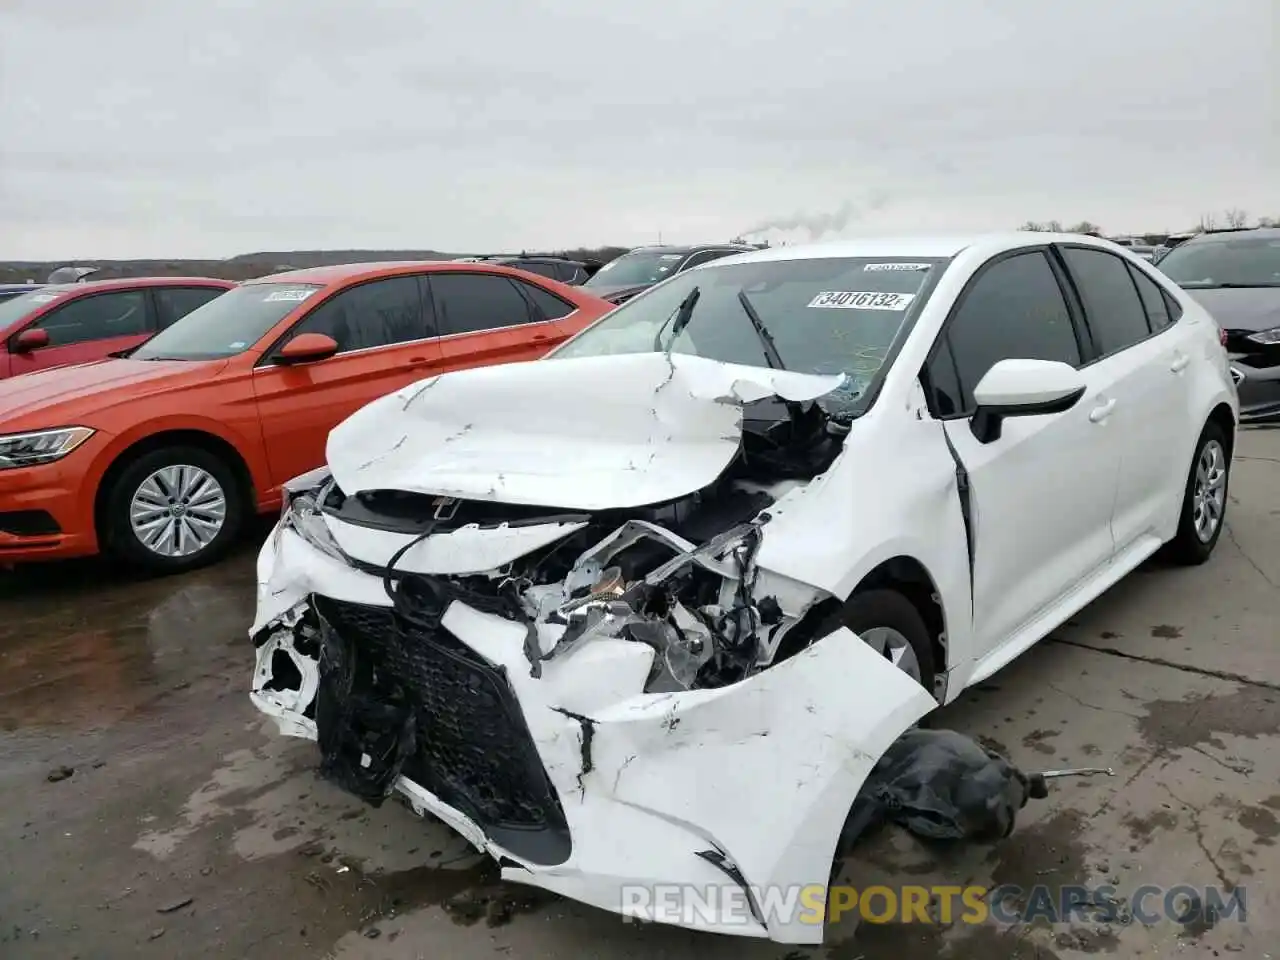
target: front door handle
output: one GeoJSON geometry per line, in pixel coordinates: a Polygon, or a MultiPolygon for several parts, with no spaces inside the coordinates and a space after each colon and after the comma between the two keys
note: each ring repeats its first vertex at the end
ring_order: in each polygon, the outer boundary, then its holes
{"type": "Polygon", "coordinates": [[[1089,420],[1093,423],[1102,423],[1110,416],[1116,405],[1117,401],[1114,398],[1094,408],[1089,415],[1089,420]]]}
{"type": "Polygon", "coordinates": [[[1190,364],[1190,357],[1187,355],[1179,355],[1170,365],[1170,370],[1175,373],[1180,373],[1190,364]]]}

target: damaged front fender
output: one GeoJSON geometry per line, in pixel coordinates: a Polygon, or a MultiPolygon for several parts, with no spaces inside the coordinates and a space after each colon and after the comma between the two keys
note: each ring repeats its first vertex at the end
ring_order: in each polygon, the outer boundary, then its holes
{"type": "MultiPolygon", "coordinates": [[[[676,885],[699,906],[678,912],[682,923],[701,929],[799,944],[820,943],[823,927],[799,916],[772,916],[761,907],[754,925],[739,916],[707,917],[707,895],[709,888],[744,887],[752,904],[761,890],[781,894],[828,880],[839,837],[855,798],[878,759],[898,736],[938,704],[929,693],[843,627],[788,659],[724,687],[667,693],[641,693],[655,653],[645,644],[605,638],[546,662],[539,677],[530,675],[520,625],[454,600],[439,619],[438,635],[413,634],[412,657],[437,656],[437,662],[408,665],[388,645],[386,632],[347,628],[341,644],[381,676],[387,672],[377,658],[389,655],[401,662],[397,696],[378,701],[365,672],[327,686],[315,611],[320,609],[393,619],[379,578],[339,565],[286,529],[263,548],[253,701],[288,734],[319,739],[334,749],[394,752],[408,762],[378,782],[407,796],[415,810],[433,813],[504,865],[503,876],[615,912],[635,914],[635,890],[676,885]],[[317,729],[353,712],[315,708],[316,688],[397,706],[395,738],[367,729],[381,714],[362,710],[360,739],[317,729]],[[525,813],[541,782],[549,790],[535,812],[534,833],[550,824],[560,844],[550,852],[493,812],[519,795],[525,813]],[[423,694],[432,676],[448,687],[423,694]]],[[[381,759],[352,755],[336,766],[357,771],[381,759]]]]}
{"type": "MultiPolygon", "coordinates": [[[[749,903],[759,889],[784,892],[827,883],[844,821],[865,779],[892,741],[938,705],[928,692],[842,627],[789,660],[730,687],[637,698],[597,712],[592,739],[592,769],[586,783],[626,805],[702,838],[704,848],[692,852],[721,868],[725,882],[743,883],[749,903]]],[[[795,919],[760,913],[769,938],[788,943],[821,943],[821,932],[795,919]]]]}

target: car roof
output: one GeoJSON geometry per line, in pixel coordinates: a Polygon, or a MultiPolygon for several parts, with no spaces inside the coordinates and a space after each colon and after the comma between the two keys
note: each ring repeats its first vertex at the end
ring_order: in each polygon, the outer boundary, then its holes
{"type": "Polygon", "coordinates": [[[572,260],[568,258],[548,256],[524,256],[513,255],[495,257],[483,262],[496,263],[500,265],[513,262],[530,263],[547,263],[560,264],[581,265],[580,261],[572,260]]]}
{"type": "Polygon", "coordinates": [[[746,252],[755,249],[749,246],[731,243],[709,243],[705,244],[683,245],[651,245],[634,248],[627,253],[646,253],[676,255],[685,255],[706,250],[739,250],[746,252]]]}
{"type": "Polygon", "coordinates": [[[425,261],[390,261],[342,264],[307,268],[262,276],[244,281],[244,285],[279,283],[314,284],[324,286],[343,284],[355,280],[366,280],[405,274],[444,271],[490,272],[512,277],[521,276],[521,271],[491,260],[472,261],[440,260],[425,261]]]}
{"type": "Polygon", "coordinates": [[[1100,238],[1077,234],[1019,231],[1006,232],[945,235],[876,236],[791,246],[779,246],[749,251],[712,263],[710,267],[743,262],[760,262],[831,258],[894,258],[917,257],[924,259],[948,259],[970,249],[989,256],[1020,247],[1053,243],[1069,243],[1113,250],[1128,250],[1122,246],[1100,238]]]}
{"type": "Polygon", "coordinates": [[[117,278],[89,281],[33,285],[31,289],[46,293],[89,292],[125,288],[180,285],[216,285],[230,288],[236,284],[232,281],[220,278],[204,277],[165,277],[141,277],[117,278]]]}
{"type": "MultiPolygon", "coordinates": [[[[458,265],[451,261],[377,261],[327,265],[293,270],[270,274],[244,281],[246,285],[265,283],[301,283],[325,285],[340,283],[353,279],[363,279],[406,272],[413,269],[435,266],[458,265]]],[[[467,263],[468,267],[482,267],[482,263],[467,263]]]]}
{"type": "Polygon", "coordinates": [[[1255,238],[1267,240],[1280,240],[1280,228],[1271,228],[1253,228],[1198,234],[1186,240],[1185,244],[1198,244],[1229,242],[1244,238],[1255,238]]]}

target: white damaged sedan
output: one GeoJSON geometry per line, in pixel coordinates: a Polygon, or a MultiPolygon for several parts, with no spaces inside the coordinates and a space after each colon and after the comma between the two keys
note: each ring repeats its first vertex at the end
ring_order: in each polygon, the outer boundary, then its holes
{"type": "MultiPolygon", "coordinates": [[[[449,373],[372,402],[330,434],[326,468],[289,484],[283,517],[260,554],[252,701],[287,734],[319,740],[322,773],[375,805],[396,790],[501,862],[504,877],[625,913],[631,889],[673,884],[695,893],[736,883],[753,905],[761,892],[826,884],[846,815],[877,759],[909,726],[1015,658],[1163,546],[1179,562],[1204,562],[1222,531],[1238,404],[1217,326],[1201,307],[1149,266],[1104,241],[1074,235],[1013,234],[852,242],[748,252],[678,275],[618,308],[545,359],[449,373]]],[[[790,943],[821,943],[822,926],[754,909],[755,923],[690,910],[679,923],[790,943]]]]}

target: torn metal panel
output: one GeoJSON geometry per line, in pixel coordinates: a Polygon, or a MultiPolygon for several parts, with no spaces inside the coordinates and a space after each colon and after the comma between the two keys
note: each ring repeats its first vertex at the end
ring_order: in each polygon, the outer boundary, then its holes
{"type": "Polygon", "coordinates": [[[336,479],[348,496],[370,490],[400,490],[477,500],[589,510],[625,508],[664,502],[706,487],[718,478],[735,458],[742,436],[742,404],[777,395],[787,400],[810,400],[830,393],[845,380],[840,376],[817,376],[726,364],[688,355],[638,354],[511,364],[457,371],[424,384],[415,384],[363,407],[331,432],[325,455],[336,479]]]}
{"type": "MultiPolygon", "coordinates": [[[[963,531],[949,461],[934,424],[919,422],[897,442],[899,462],[871,470],[858,451],[883,440],[874,421],[841,423],[818,402],[800,406],[788,397],[820,396],[841,381],[654,354],[506,367],[496,389],[490,371],[440,379],[372,407],[370,416],[402,425],[398,435],[349,425],[330,477],[290,488],[280,524],[260,556],[254,702],[287,732],[321,741],[323,774],[374,804],[394,788],[506,864],[508,877],[620,912],[628,885],[738,883],[749,887],[825,883],[845,816],[882,750],[938,701],[845,628],[823,637],[813,613],[837,604],[876,563],[910,555],[935,571],[943,604],[965,594],[965,561],[937,544],[963,531]],[[272,665],[307,659],[307,649],[323,649],[304,691],[274,677],[272,665]],[[930,477],[902,496],[905,475],[930,477]],[[318,646],[302,627],[314,621],[325,642],[318,646]]],[[[821,927],[785,928],[762,914],[759,929],[698,917],[699,928],[799,943],[820,942],[821,927]]]]}
{"type": "MultiPolygon", "coordinates": [[[[264,625],[254,701],[288,732],[320,739],[336,752],[327,769],[372,771],[359,791],[378,795],[387,776],[417,809],[438,815],[479,847],[508,864],[503,876],[618,912],[627,907],[624,887],[685,882],[692,890],[727,882],[726,865],[751,885],[826,883],[845,815],[880,754],[909,726],[937,705],[927,692],[843,628],[819,640],[805,651],[750,678],[713,689],[644,693],[654,651],[646,644],[606,636],[547,663],[537,679],[526,668],[520,625],[454,601],[443,614],[438,633],[414,633],[412,645],[393,641],[413,624],[398,623],[385,593],[381,605],[317,598],[315,605],[346,647],[383,666],[414,651],[392,675],[402,694],[372,693],[391,708],[412,703],[418,731],[412,756],[401,749],[408,727],[397,708],[385,711],[385,730],[364,729],[373,715],[361,715],[355,730],[318,730],[299,694],[291,702],[262,695],[270,652],[290,648],[316,591],[299,581],[295,610],[264,625]],[[672,789],[672,784],[698,782],[698,791],[672,789]],[[480,796],[467,785],[490,784],[480,796]],[[717,851],[717,863],[702,854],[717,851]]],[[[793,943],[820,943],[822,927],[808,924],[751,928],[729,918],[699,927],[793,943]]],[[[307,569],[328,578],[325,558],[288,529],[263,548],[262,568],[267,573],[297,546],[316,554],[307,569]]],[[[348,568],[343,586],[326,581],[338,596],[362,597],[378,577],[348,568]]],[[[350,696],[369,696],[371,679],[355,680],[350,696]]],[[[340,714],[324,708],[315,711],[322,728],[340,714]]]]}
{"type": "Polygon", "coordinates": [[[483,573],[503,567],[532,552],[556,542],[584,528],[587,524],[584,520],[495,527],[464,526],[423,538],[395,532],[356,526],[325,516],[324,522],[335,542],[346,553],[374,566],[388,566],[394,557],[396,569],[423,574],[460,575],[483,573]]]}

